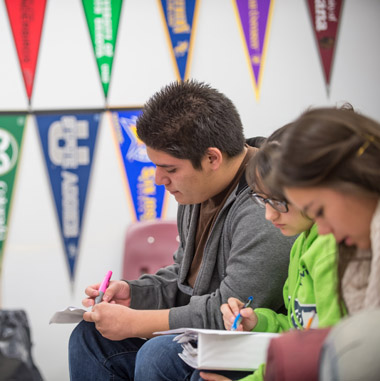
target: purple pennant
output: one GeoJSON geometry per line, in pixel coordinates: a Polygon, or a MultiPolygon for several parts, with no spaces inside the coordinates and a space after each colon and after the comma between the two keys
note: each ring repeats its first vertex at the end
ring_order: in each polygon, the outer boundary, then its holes
{"type": "Polygon", "coordinates": [[[258,99],[261,81],[263,65],[266,50],[267,38],[273,7],[273,0],[236,0],[234,2],[243,35],[250,67],[251,68],[256,92],[256,96],[258,99]]]}

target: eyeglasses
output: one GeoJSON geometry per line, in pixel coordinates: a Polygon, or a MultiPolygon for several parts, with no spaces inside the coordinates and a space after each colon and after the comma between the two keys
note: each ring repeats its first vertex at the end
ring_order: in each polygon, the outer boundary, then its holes
{"type": "Polygon", "coordinates": [[[268,203],[272,208],[281,213],[287,213],[289,209],[288,210],[288,205],[286,201],[284,201],[274,200],[269,198],[265,198],[259,195],[252,190],[249,193],[252,199],[260,206],[264,208],[265,208],[266,204],[268,203]]]}

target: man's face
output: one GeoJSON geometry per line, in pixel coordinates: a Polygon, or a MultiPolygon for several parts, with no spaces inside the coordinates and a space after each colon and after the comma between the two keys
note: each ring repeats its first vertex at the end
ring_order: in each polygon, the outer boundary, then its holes
{"type": "Polygon", "coordinates": [[[164,152],[147,147],[147,153],[150,159],[156,166],[155,181],[157,185],[164,185],[167,191],[174,196],[177,202],[181,204],[196,204],[205,201],[214,195],[211,186],[212,182],[210,181],[213,174],[207,163],[207,155],[202,161],[202,169],[195,169],[190,160],[176,158],[164,152]]]}

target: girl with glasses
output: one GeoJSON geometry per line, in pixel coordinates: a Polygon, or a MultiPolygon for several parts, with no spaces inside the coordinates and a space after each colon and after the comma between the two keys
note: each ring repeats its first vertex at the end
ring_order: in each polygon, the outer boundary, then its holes
{"type": "MultiPolygon", "coordinates": [[[[337,290],[337,282],[336,259],[337,247],[336,242],[332,234],[320,236],[313,220],[291,203],[287,199],[278,186],[274,185],[270,181],[274,158],[280,148],[279,143],[269,138],[250,161],[247,170],[247,180],[252,190],[251,195],[254,201],[266,209],[266,218],[286,236],[293,236],[299,234],[291,250],[288,277],[283,289],[283,296],[287,311],[286,315],[264,308],[243,308],[244,302],[234,298],[229,298],[228,303],[221,306],[226,330],[230,330],[236,316],[240,312],[243,319],[237,330],[264,332],[284,332],[292,329],[303,330],[310,328],[325,327],[333,325],[341,319],[344,307],[339,300],[337,290]]],[[[200,376],[205,380],[230,380],[222,375],[200,371],[200,376]]],[[[264,363],[258,370],[242,380],[262,380],[265,372],[264,363]]]]}

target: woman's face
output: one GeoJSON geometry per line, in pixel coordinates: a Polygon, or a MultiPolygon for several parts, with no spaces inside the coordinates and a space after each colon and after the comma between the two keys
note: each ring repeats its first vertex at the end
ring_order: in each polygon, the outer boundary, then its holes
{"type": "Polygon", "coordinates": [[[317,223],[319,232],[322,235],[332,233],[338,243],[343,242],[348,246],[355,245],[360,248],[367,249],[371,248],[370,237],[370,225],[378,200],[379,199],[350,194],[324,187],[296,188],[296,187],[285,188],[285,194],[288,200],[296,206],[317,223]]]}

